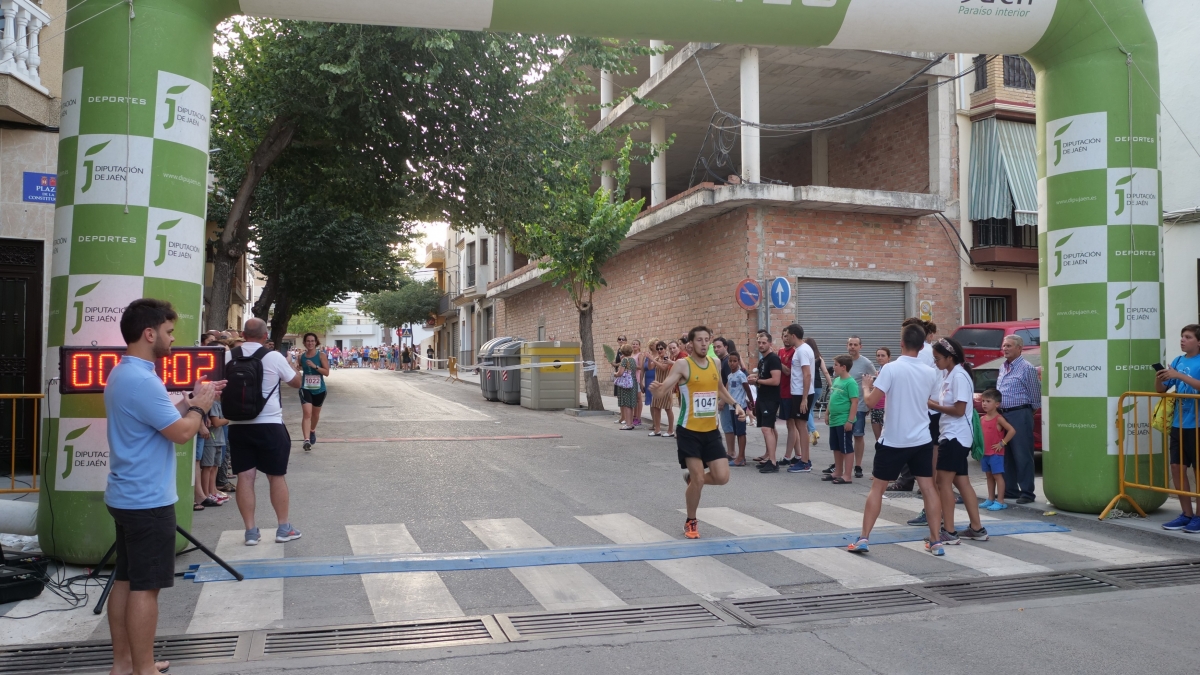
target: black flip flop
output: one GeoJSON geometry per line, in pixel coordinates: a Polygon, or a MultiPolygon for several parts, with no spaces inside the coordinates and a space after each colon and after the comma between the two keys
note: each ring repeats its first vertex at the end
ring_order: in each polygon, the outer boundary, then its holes
{"type": "Polygon", "coordinates": [[[853,484],[853,482],[845,480],[839,477],[831,481],[833,484],[838,485],[853,484]]]}
{"type": "Polygon", "coordinates": [[[835,482],[841,478],[836,478],[829,474],[822,476],[821,480],[827,482],[835,482]]]}

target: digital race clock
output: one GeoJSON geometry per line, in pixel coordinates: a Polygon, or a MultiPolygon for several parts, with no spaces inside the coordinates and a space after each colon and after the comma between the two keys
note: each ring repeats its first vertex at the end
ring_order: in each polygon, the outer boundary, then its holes
{"type": "MultiPolygon", "coordinates": [[[[123,347],[101,347],[65,346],[60,348],[60,377],[59,388],[61,394],[90,393],[102,393],[112,370],[119,362],[127,350],[123,347]]],[[[155,364],[157,373],[164,383],[168,391],[190,391],[201,377],[213,381],[223,379],[225,349],[220,347],[181,347],[172,349],[170,355],[162,358],[155,364]]]]}

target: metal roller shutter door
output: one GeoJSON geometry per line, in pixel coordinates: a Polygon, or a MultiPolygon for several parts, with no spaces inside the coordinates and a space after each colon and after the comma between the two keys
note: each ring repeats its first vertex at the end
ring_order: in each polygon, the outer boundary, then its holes
{"type": "Polygon", "coordinates": [[[862,353],[873,361],[877,347],[888,346],[894,358],[900,356],[900,326],[905,318],[905,284],[901,282],[887,282],[852,280],[799,278],[796,287],[796,318],[805,329],[805,336],[815,338],[828,367],[832,367],[832,357],[845,352],[846,341],[850,335],[860,335],[862,342],[862,353]]]}

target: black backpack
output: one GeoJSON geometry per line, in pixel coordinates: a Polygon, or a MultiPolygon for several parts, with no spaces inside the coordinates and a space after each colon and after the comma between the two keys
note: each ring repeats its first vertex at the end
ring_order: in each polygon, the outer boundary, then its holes
{"type": "Polygon", "coordinates": [[[240,346],[232,350],[231,359],[225,366],[226,385],[221,395],[222,412],[225,418],[234,421],[249,421],[258,417],[264,408],[268,399],[278,390],[278,384],[265,397],[262,392],[263,374],[262,360],[269,351],[266,347],[260,347],[253,355],[245,355],[240,346]]]}

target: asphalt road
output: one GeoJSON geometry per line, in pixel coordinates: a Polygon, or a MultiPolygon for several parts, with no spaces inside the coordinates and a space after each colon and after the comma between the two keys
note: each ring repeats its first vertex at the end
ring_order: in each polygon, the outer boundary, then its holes
{"type": "MultiPolygon", "coordinates": [[[[305,536],[282,546],[267,539],[276,522],[260,477],[257,514],[265,539],[256,549],[241,546],[241,521],[233,503],[196,514],[192,532],[230,558],[301,557],[398,552],[457,552],[499,548],[593,545],[682,537],[683,483],[672,438],[648,438],[645,431],[620,432],[608,417],[579,418],[484,401],[476,385],[448,383],[428,374],[339,369],[328,380],[329,393],[313,451],[301,451],[298,396],[285,392],[285,414],[294,442],[289,475],[292,522],[305,536]],[[482,440],[396,440],[486,438],[482,440]]],[[[1003,537],[953,548],[942,559],[899,545],[873,547],[865,571],[830,551],[800,559],[770,552],[698,558],[679,564],[623,563],[430,573],[423,577],[397,575],[312,577],[223,584],[179,583],[161,595],[160,635],[370,623],[378,621],[757,596],[1078,568],[1200,555],[1197,544],[1081,519],[1049,518],[1025,508],[990,514],[1000,519],[1057,521],[1073,530],[1065,539],[1003,537]]],[[[821,627],[732,628],[260,662],[236,667],[175,666],[179,673],[305,671],[316,673],[384,673],[403,661],[410,672],[614,672],[652,668],[665,672],[725,672],[750,665],[757,673],[794,672],[801,664],[826,673],[915,672],[961,664],[979,673],[1030,669],[1078,672],[1154,667],[1154,672],[1183,672],[1192,635],[1170,636],[1184,626],[1165,617],[1188,615],[1198,589],[1178,588],[924,612],[902,616],[832,622],[821,627]]],[[[821,482],[818,474],[764,474],[735,468],[729,485],[704,490],[701,535],[711,537],[774,532],[830,532],[849,528],[860,517],[867,480],[843,487],[821,482]]],[[[27,620],[4,640],[8,644],[106,638],[108,626],[76,612],[27,620]]],[[[901,523],[919,510],[918,500],[898,497],[885,502],[882,518],[901,523]]],[[[818,468],[829,463],[823,441],[812,455],[818,468]]],[[[179,570],[204,558],[192,552],[179,560],[179,570]]],[[[761,450],[761,436],[752,428],[750,454],[761,450]]],[[[34,608],[8,605],[0,613],[20,615],[34,608]]]]}

